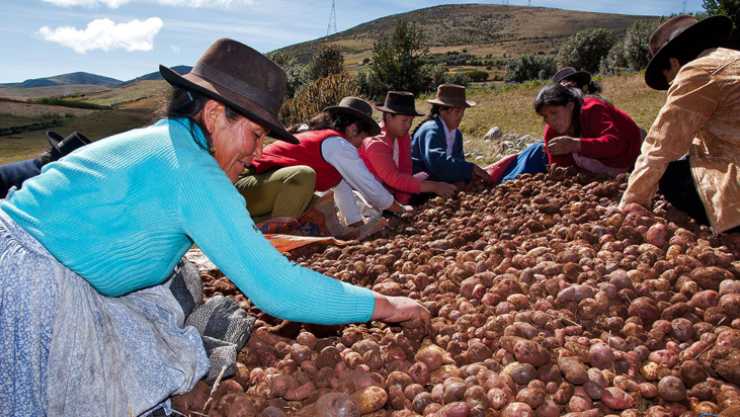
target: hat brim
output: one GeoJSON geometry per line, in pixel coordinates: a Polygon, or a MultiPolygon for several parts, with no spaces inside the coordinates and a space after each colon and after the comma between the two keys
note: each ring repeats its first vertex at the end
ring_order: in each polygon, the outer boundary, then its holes
{"type": "Polygon", "coordinates": [[[53,131],[48,131],[46,132],[47,136],[47,139],[49,143],[52,147],[58,151],[59,151],[59,145],[64,139],[62,136],[57,133],[53,131]]]}
{"type": "Polygon", "coordinates": [[[424,116],[424,114],[420,113],[419,114],[416,110],[407,112],[395,110],[382,105],[378,106],[376,106],[376,110],[377,110],[384,113],[388,113],[400,115],[413,116],[424,116]]]}
{"type": "Polygon", "coordinates": [[[273,138],[295,144],[299,143],[295,136],[288,132],[282,124],[273,116],[256,104],[252,104],[253,109],[249,109],[244,103],[249,102],[245,97],[238,101],[236,98],[230,98],[231,94],[228,90],[206,80],[194,74],[190,73],[182,75],[171,69],[160,64],[159,69],[160,73],[167,82],[174,86],[198,93],[224,104],[263,127],[269,129],[269,136],[273,138]]]}
{"type": "Polygon", "coordinates": [[[341,106],[329,106],[322,110],[325,112],[335,112],[348,114],[356,117],[362,120],[364,123],[371,131],[366,133],[372,136],[378,135],[381,131],[379,124],[371,117],[359,111],[349,107],[341,106]]]}
{"type": "Polygon", "coordinates": [[[462,106],[461,103],[454,103],[446,102],[436,99],[429,99],[431,100],[426,100],[428,103],[433,104],[439,105],[445,107],[450,107],[465,108],[474,107],[478,104],[474,101],[466,100],[462,106]]]}
{"type": "Polygon", "coordinates": [[[729,38],[732,30],[732,21],[725,16],[712,16],[700,21],[692,26],[688,28],[664,45],[653,57],[648,64],[645,73],[645,81],[648,86],[656,90],[667,90],[670,86],[662,72],[666,66],[666,62],[677,50],[690,48],[695,49],[697,53],[712,47],[718,47],[729,38]]]}

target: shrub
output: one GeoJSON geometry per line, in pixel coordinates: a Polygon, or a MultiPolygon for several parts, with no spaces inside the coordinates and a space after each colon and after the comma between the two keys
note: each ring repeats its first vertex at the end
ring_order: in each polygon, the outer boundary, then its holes
{"type": "Polygon", "coordinates": [[[479,70],[472,70],[474,71],[470,71],[466,72],[466,74],[470,79],[471,81],[476,82],[483,82],[487,81],[489,77],[489,73],[487,71],[479,70]]]}
{"type": "Polygon", "coordinates": [[[334,45],[323,45],[318,50],[308,65],[307,71],[308,79],[311,81],[317,80],[335,74],[339,74],[343,72],[344,58],[338,46],[334,45]]]}
{"type": "Polygon", "coordinates": [[[281,117],[284,122],[289,125],[308,121],[313,116],[319,113],[326,107],[332,105],[336,105],[343,97],[350,96],[356,96],[360,94],[359,86],[356,80],[348,74],[343,72],[339,74],[333,74],[310,83],[299,90],[294,98],[286,101],[281,110],[281,117]]]}
{"type": "Polygon", "coordinates": [[[601,61],[608,53],[616,41],[614,34],[606,29],[601,28],[597,29],[590,29],[578,32],[566,40],[560,47],[557,58],[557,62],[560,67],[570,66],[593,73],[597,72],[601,61]]]}
{"type": "Polygon", "coordinates": [[[626,64],[630,69],[637,71],[646,67],[649,61],[649,38],[660,22],[656,20],[641,20],[633,23],[627,31],[623,43],[623,57],[626,64]]]}
{"type": "Polygon", "coordinates": [[[307,66],[298,63],[298,61],[294,58],[282,53],[277,52],[270,55],[268,57],[285,71],[287,78],[287,95],[289,98],[294,96],[296,92],[308,82],[307,66]]]}
{"type": "Polygon", "coordinates": [[[599,72],[603,74],[617,74],[629,67],[625,58],[624,47],[623,41],[620,40],[614,45],[600,63],[599,72]]]}
{"type": "Polygon", "coordinates": [[[528,80],[543,79],[549,78],[554,74],[556,69],[554,59],[551,57],[531,55],[523,55],[518,59],[509,61],[507,65],[506,81],[523,82],[528,80]]]}

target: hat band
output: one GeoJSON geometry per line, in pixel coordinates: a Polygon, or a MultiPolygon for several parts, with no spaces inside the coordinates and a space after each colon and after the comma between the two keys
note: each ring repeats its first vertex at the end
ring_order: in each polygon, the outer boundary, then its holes
{"type": "Polygon", "coordinates": [[[198,63],[190,72],[212,82],[216,83],[223,88],[227,89],[237,96],[246,96],[251,100],[257,103],[264,103],[264,106],[273,109],[279,108],[281,98],[267,94],[262,90],[254,87],[237,78],[234,77],[214,67],[204,63],[198,63]]]}

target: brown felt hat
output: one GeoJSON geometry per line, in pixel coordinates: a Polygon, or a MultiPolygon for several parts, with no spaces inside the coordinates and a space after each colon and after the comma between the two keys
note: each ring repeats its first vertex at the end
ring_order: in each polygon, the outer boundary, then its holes
{"type": "Polygon", "coordinates": [[[435,104],[445,107],[449,107],[464,108],[476,106],[475,102],[466,100],[466,90],[464,86],[452,84],[443,84],[438,87],[435,98],[427,101],[428,103],[435,104]]]}
{"type": "Polygon", "coordinates": [[[706,49],[719,46],[728,39],[732,29],[732,21],[725,16],[714,16],[698,21],[695,17],[682,15],[671,18],[658,27],[652,34],[649,41],[649,50],[651,59],[646,69],[645,76],[646,84],[655,90],[667,90],[669,85],[662,72],[667,65],[667,60],[678,53],[689,53],[697,55],[706,49]]]}
{"type": "Polygon", "coordinates": [[[591,81],[591,74],[585,71],[578,71],[572,67],[564,67],[557,72],[552,78],[552,81],[557,84],[568,80],[573,81],[579,86],[588,85],[591,81]]]}
{"type": "Polygon", "coordinates": [[[371,104],[361,98],[349,96],[343,98],[338,105],[326,107],[323,111],[331,113],[339,113],[348,114],[357,118],[360,119],[368,133],[372,136],[379,134],[381,130],[379,125],[372,117],[373,110],[371,104]]]}
{"type": "Polygon", "coordinates": [[[216,41],[208,48],[188,74],[182,75],[171,69],[161,65],[159,68],[161,76],[172,85],[190,91],[201,94],[224,104],[265,128],[270,130],[271,137],[292,143],[298,143],[297,139],[287,131],[277,117],[286,93],[287,77],[282,69],[259,52],[237,41],[223,38],[216,41]]]}
{"type": "Polygon", "coordinates": [[[418,113],[415,107],[415,98],[413,94],[409,92],[397,91],[389,91],[386,96],[384,104],[380,106],[376,106],[376,110],[387,113],[410,116],[423,116],[423,114],[418,113]]]}

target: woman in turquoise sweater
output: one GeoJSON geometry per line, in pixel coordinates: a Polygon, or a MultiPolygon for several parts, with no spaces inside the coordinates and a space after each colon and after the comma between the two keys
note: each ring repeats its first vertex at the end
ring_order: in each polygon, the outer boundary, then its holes
{"type": "Polygon", "coordinates": [[[428,312],[418,303],[405,297],[388,297],[338,281],[291,263],[262,238],[244,207],[246,203],[231,183],[259,152],[266,135],[285,141],[295,141],[276,118],[285,90],[285,76],[281,69],[253,49],[226,38],[211,45],[189,75],[181,76],[166,67],[159,67],[163,77],[175,87],[167,118],[147,128],[134,130],[98,141],[44,168],[42,174],[26,182],[22,188],[0,202],[0,406],[0,416],[125,416],[145,414],[174,394],[188,391],[205,374],[208,365],[202,342],[194,328],[182,326],[183,312],[163,284],[180,258],[194,243],[264,312],[286,320],[325,324],[337,324],[375,320],[394,322],[428,318],[428,312]]]}

